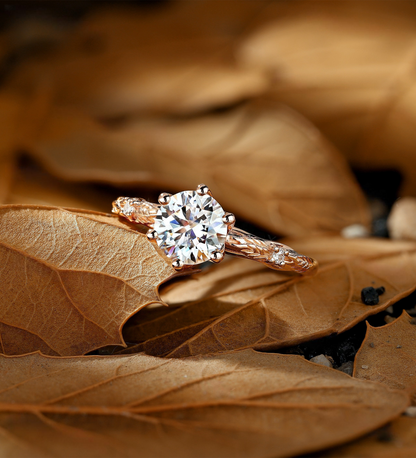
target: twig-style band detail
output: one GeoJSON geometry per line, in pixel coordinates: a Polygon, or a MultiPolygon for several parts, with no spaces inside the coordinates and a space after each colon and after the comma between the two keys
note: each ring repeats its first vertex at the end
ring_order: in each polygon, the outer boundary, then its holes
{"type": "MultiPolygon", "coordinates": [[[[301,255],[288,246],[273,241],[265,240],[235,227],[231,227],[227,234],[225,242],[225,252],[233,255],[240,256],[255,261],[259,262],[274,270],[287,271],[293,271],[302,274],[307,275],[315,273],[318,264],[316,260],[307,256],[301,255]]],[[[155,221],[156,216],[161,204],[151,203],[141,198],[119,197],[113,204],[113,212],[125,218],[131,222],[144,225],[152,229],[155,221]]]]}

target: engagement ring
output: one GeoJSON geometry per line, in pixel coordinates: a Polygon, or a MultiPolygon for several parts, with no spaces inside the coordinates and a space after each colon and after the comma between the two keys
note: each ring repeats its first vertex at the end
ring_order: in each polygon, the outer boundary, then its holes
{"type": "Polygon", "coordinates": [[[161,193],[158,199],[159,204],[152,203],[140,198],[119,197],[113,204],[112,211],[134,223],[142,224],[150,228],[147,234],[148,239],[156,244],[172,262],[172,266],[177,270],[209,261],[216,263],[220,262],[226,253],[242,257],[259,262],[274,270],[287,271],[293,271],[302,274],[310,274],[315,272],[318,264],[316,260],[298,253],[291,248],[283,244],[261,238],[234,227],[236,218],[232,213],[227,213],[213,197],[207,185],[200,184],[195,191],[184,191],[173,195],[166,193],[161,193]]]}

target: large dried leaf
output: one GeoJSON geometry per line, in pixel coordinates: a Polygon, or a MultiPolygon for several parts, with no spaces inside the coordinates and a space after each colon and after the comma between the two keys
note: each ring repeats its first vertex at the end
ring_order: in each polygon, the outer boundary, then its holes
{"type": "Polygon", "coordinates": [[[252,2],[238,2],[238,8],[233,7],[233,2],[224,2],[230,12],[217,17],[204,2],[190,1],[172,5],[146,12],[136,8],[108,8],[91,13],[55,52],[45,57],[35,58],[24,64],[11,76],[11,84],[15,87],[27,89],[49,81],[50,89],[57,103],[79,107],[98,117],[115,117],[137,112],[151,112],[188,113],[231,104],[262,93],[269,87],[269,77],[264,71],[236,65],[232,45],[235,34],[241,33],[241,26],[262,6],[252,2]],[[233,11],[238,11],[238,17],[233,16],[233,11]]]}
{"type": "Polygon", "coordinates": [[[143,234],[118,221],[116,217],[98,213],[66,210],[52,207],[20,206],[2,206],[0,210],[0,249],[2,293],[0,297],[0,325],[1,351],[6,354],[20,354],[38,350],[49,355],[80,355],[109,343],[124,345],[120,328],[129,317],[147,304],[160,301],[157,291],[159,284],[173,276],[175,271],[156,251],[143,234]]]}
{"type": "Polygon", "coordinates": [[[310,363],[297,356],[266,354],[247,351],[232,354],[175,360],[163,360],[143,355],[120,357],[51,358],[35,354],[19,357],[0,357],[0,425],[2,429],[1,455],[37,458],[51,455],[58,458],[79,456],[88,457],[174,457],[286,457],[341,443],[357,437],[382,425],[400,414],[408,404],[408,397],[400,391],[392,391],[382,385],[356,380],[340,372],[310,363]]]}
{"type": "Polygon", "coordinates": [[[337,238],[321,237],[289,242],[297,251],[316,257],[320,263],[319,272],[313,277],[292,276],[282,273],[274,272],[246,260],[236,259],[227,264],[214,267],[212,271],[191,280],[173,286],[162,296],[166,302],[175,305],[174,310],[150,311],[144,316],[138,315],[126,326],[124,336],[131,347],[121,351],[127,353],[141,351],[160,356],[180,357],[246,348],[265,349],[275,349],[347,330],[370,315],[377,313],[416,289],[416,244],[412,242],[393,242],[376,239],[348,240],[337,238]],[[368,306],[361,302],[361,289],[370,286],[384,286],[386,290],[377,306],[368,306]]]}
{"type": "Polygon", "coordinates": [[[264,11],[263,19],[252,33],[242,44],[238,53],[240,61],[253,68],[275,71],[276,79],[273,96],[295,108],[314,122],[349,158],[357,166],[367,168],[398,168],[407,178],[403,192],[416,194],[416,141],[414,136],[416,115],[415,107],[416,91],[414,72],[415,40],[416,36],[416,4],[413,0],[389,2],[383,1],[360,2],[347,0],[332,2],[313,0],[309,1],[274,4],[264,11]]]}
{"type": "Polygon", "coordinates": [[[375,381],[383,383],[392,388],[404,390],[411,395],[413,403],[416,406],[416,324],[415,319],[410,317],[405,311],[400,318],[389,324],[382,327],[374,328],[368,325],[366,336],[359,351],[356,356],[354,367],[354,376],[361,379],[375,381]]]}
{"type": "Polygon", "coordinates": [[[320,452],[319,458],[340,458],[345,457],[349,458],[353,457],[366,458],[413,458],[416,454],[416,419],[404,416],[395,420],[390,424],[372,433],[366,437],[362,438],[344,446],[337,447],[327,452],[320,452]]]}
{"type": "Polygon", "coordinates": [[[258,104],[241,107],[225,113],[184,120],[139,121],[118,129],[108,129],[75,112],[53,108],[26,148],[53,173],[67,179],[86,181],[90,180],[114,183],[159,185],[172,190],[193,189],[201,181],[210,186],[215,196],[225,208],[276,233],[295,235],[326,231],[337,231],[353,223],[368,225],[368,211],[366,202],[343,159],[319,134],[316,129],[294,113],[278,105],[258,104]]]}

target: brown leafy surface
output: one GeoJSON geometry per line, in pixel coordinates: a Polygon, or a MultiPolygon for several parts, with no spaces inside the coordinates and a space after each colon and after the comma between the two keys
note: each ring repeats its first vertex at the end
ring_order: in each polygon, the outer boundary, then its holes
{"type": "Polygon", "coordinates": [[[236,457],[289,456],[336,444],[361,435],[385,423],[402,412],[408,404],[408,396],[398,391],[392,391],[382,385],[356,380],[340,372],[310,363],[297,356],[257,353],[249,350],[220,356],[210,356],[180,360],[162,360],[141,354],[128,357],[49,358],[36,354],[19,357],[0,357],[0,424],[3,436],[0,445],[2,456],[36,457],[51,456],[57,457],[90,456],[113,457],[164,457],[173,455],[177,457],[236,457]]]}
{"type": "Polygon", "coordinates": [[[336,458],[340,457],[357,458],[413,458],[416,454],[416,419],[404,416],[395,420],[390,424],[378,430],[364,438],[353,442],[344,446],[337,447],[327,452],[323,452],[319,453],[319,457],[326,458],[336,458]]]}
{"type": "Polygon", "coordinates": [[[380,1],[362,2],[345,0],[334,2],[313,0],[298,2],[270,2],[269,7],[264,9],[262,19],[242,43],[238,52],[239,60],[252,68],[268,70],[275,72],[276,82],[273,89],[274,97],[296,109],[313,121],[347,156],[354,165],[365,168],[397,168],[406,176],[403,193],[416,195],[415,124],[416,120],[415,101],[416,94],[415,67],[416,10],[414,1],[380,1]]]}
{"type": "Polygon", "coordinates": [[[208,115],[186,120],[172,120],[136,121],[119,128],[107,128],[80,113],[61,108],[51,108],[30,141],[26,142],[26,149],[56,176],[77,181],[98,181],[116,184],[156,185],[171,190],[194,189],[199,182],[207,183],[223,207],[276,233],[294,235],[339,230],[353,223],[368,225],[369,217],[367,205],[346,164],[339,155],[311,125],[291,111],[275,104],[251,104],[220,114],[208,115]]]}
{"type": "Polygon", "coordinates": [[[138,315],[129,322],[125,329],[124,335],[127,342],[138,344],[121,351],[127,353],[141,351],[160,356],[181,357],[247,348],[264,349],[275,349],[328,335],[332,333],[345,331],[372,314],[377,313],[416,289],[416,245],[412,242],[393,242],[376,239],[349,240],[338,238],[323,237],[287,241],[298,251],[315,257],[321,263],[317,275],[309,278],[270,271],[245,260],[236,259],[220,265],[190,281],[173,285],[161,297],[175,309],[151,310],[145,315],[138,315]],[[361,288],[372,285],[385,287],[386,291],[380,298],[378,306],[367,306],[361,302],[361,288]]]}
{"type": "Polygon", "coordinates": [[[3,291],[0,297],[0,325],[1,351],[6,354],[20,354],[38,350],[51,355],[80,355],[109,343],[124,345],[120,328],[129,317],[147,304],[160,301],[157,291],[159,284],[173,276],[175,271],[155,250],[144,235],[111,216],[94,212],[65,210],[54,207],[16,206],[2,206],[0,210],[0,252],[1,266],[0,277],[3,291]]]}
{"type": "Polygon", "coordinates": [[[269,86],[269,78],[266,72],[239,65],[235,60],[232,46],[235,34],[240,33],[245,23],[260,7],[253,2],[240,2],[239,8],[235,8],[232,2],[225,2],[220,16],[215,15],[206,2],[187,2],[170,3],[167,7],[145,12],[132,8],[105,8],[88,15],[81,23],[54,52],[40,58],[33,58],[23,64],[11,76],[10,83],[13,87],[26,90],[47,83],[57,103],[81,108],[96,117],[115,117],[138,112],[189,113],[231,104],[264,93],[269,86]],[[231,13],[238,12],[238,17],[231,13]]]}
{"type": "Polygon", "coordinates": [[[368,325],[365,339],[359,351],[356,356],[354,368],[354,376],[361,379],[375,381],[383,383],[392,388],[405,390],[412,398],[413,405],[416,405],[416,324],[415,319],[410,317],[405,311],[400,318],[389,324],[382,327],[374,328],[368,325]]]}

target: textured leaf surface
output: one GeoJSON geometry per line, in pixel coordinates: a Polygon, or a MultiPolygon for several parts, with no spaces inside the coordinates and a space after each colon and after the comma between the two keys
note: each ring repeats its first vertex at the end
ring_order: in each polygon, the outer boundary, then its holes
{"type": "Polygon", "coordinates": [[[275,104],[251,104],[224,113],[183,120],[164,120],[132,122],[120,129],[108,129],[77,112],[54,108],[48,114],[31,142],[27,143],[27,150],[39,160],[54,174],[64,178],[79,181],[99,181],[117,184],[145,184],[175,190],[194,189],[199,182],[207,183],[223,207],[276,233],[294,235],[326,231],[338,231],[354,222],[368,225],[368,208],[363,196],[343,159],[320,135],[313,126],[291,111],[275,104]]]}
{"type": "Polygon", "coordinates": [[[400,318],[385,326],[374,328],[368,325],[366,337],[355,359],[354,370],[354,376],[361,379],[375,381],[383,383],[392,388],[404,390],[411,395],[413,404],[416,405],[416,321],[404,311],[400,318]]]}
{"type": "Polygon", "coordinates": [[[337,447],[327,452],[322,452],[318,455],[323,458],[353,457],[366,458],[411,458],[416,456],[416,419],[404,416],[402,416],[393,421],[392,423],[370,434],[362,439],[357,440],[344,446],[337,447]]]}
{"type": "Polygon", "coordinates": [[[125,327],[126,342],[139,344],[121,351],[126,352],[145,351],[154,355],[180,357],[246,348],[265,349],[275,349],[347,330],[368,316],[377,313],[416,289],[416,245],[412,242],[393,242],[376,239],[351,240],[324,237],[299,240],[288,240],[287,243],[298,251],[315,257],[320,263],[319,272],[313,277],[292,276],[268,270],[242,259],[236,259],[227,264],[214,267],[212,271],[197,277],[194,281],[188,280],[173,286],[163,295],[164,300],[174,306],[173,310],[149,310],[145,317],[138,315],[125,327]],[[386,290],[377,306],[367,306],[361,302],[361,289],[368,286],[384,286],[386,290]]]}
{"type": "Polygon", "coordinates": [[[36,458],[45,456],[64,457],[82,456],[121,457],[167,457],[174,453],[175,457],[278,457],[294,455],[336,444],[359,436],[385,423],[401,413],[408,405],[408,397],[400,391],[392,391],[382,385],[356,380],[340,372],[307,362],[298,356],[263,354],[248,350],[231,354],[176,360],[163,360],[143,355],[119,357],[50,358],[35,354],[19,357],[0,357],[0,425],[2,429],[1,455],[36,458]]]}
{"type": "Polygon", "coordinates": [[[157,287],[165,280],[173,276],[175,271],[155,250],[143,234],[118,221],[117,217],[91,212],[76,212],[53,207],[5,206],[0,208],[0,279],[3,291],[0,297],[0,323],[1,351],[6,354],[20,354],[39,350],[45,354],[58,355],[79,355],[110,343],[124,345],[120,328],[129,317],[147,304],[159,301],[157,287]]]}

